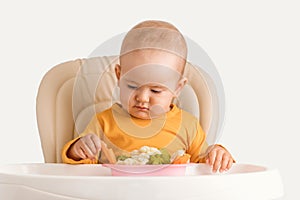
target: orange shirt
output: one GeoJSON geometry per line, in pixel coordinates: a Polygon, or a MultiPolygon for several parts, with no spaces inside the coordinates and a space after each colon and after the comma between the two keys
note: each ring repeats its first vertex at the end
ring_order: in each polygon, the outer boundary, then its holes
{"type": "MultiPolygon", "coordinates": [[[[161,117],[149,120],[139,119],[130,116],[125,110],[121,108],[119,104],[114,104],[111,108],[95,115],[86,128],[78,137],[72,140],[65,145],[62,152],[62,159],[64,163],[69,163],[73,164],[80,163],[93,163],[98,162],[88,159],[77,161],[67,157],[67,152],[70,146],[79,138],[87,134],[92,133],[96,134],[107,144],[108,148],[112,148],[116,156],[138,149],[143,146],[147,146],[167,149],[171,155],[172,154],[181,148],[191,155],[191,162],[202,162],[204,152],[206,151],[207,145],[205,141],[206,137],[196,117],[192,116],[191,114],[180,109],[175,105],[171,104],[171,110],[161,117]]],[[[100,162],[104,163],[107,162],[106,158],[101,158],[100,162]]]]}

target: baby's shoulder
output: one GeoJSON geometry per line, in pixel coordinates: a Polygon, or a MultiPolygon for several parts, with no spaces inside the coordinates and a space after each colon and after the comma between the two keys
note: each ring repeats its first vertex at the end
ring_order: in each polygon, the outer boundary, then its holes
{"type": "Polygon", "coordinates": [[[185,111],[184,109],[180,108],[177,107],[177,108],[180,112],[182,116],[184,119],[194,121],[198,121],[198,118],[189,112],[185,111]]]}
{"type": "Polygon", "coordinates": [[[183,130],[183,132],[188,134],[188,135],[192,134],[192,135],[198,132],[199,127],[201,127],[199,120],[199,119],[190,113],[186,111],[181,109],[181,130],[183,130]]]}
{"type": "Polygon", "coordinates": [[[95,114],[97,118],[101,118],[106,117],[111,115],[113,106],[110,107],[95,114]]]}

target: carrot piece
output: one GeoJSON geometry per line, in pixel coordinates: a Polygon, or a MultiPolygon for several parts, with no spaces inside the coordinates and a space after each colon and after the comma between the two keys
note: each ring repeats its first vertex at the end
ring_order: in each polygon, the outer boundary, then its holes
{"type": "Polygon", "coordinates": [[[190,159],[191,156],[188,154],[184,154],[184,155],[176,157],[173,161],[172,164],[184,164],[189,163],[190,159]]]}

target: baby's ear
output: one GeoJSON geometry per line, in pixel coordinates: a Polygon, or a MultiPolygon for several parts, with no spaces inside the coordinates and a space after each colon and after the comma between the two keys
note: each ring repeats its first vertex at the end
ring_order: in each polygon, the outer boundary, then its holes
{"type": "Polygon", "coordinates": [[[119,64],[116,64],[115,67],[115,74],[118,80],[120,80],[120,78],[121,68],[119,64]]]}
{"type": "Polygon", "coordinates": [[[183,88],[186,84],[187,82],[187,78],[183,77],[178,81],[177,87],[175,91],[175,95],[178,96],[179,96],[179,95],[183,88]]]}

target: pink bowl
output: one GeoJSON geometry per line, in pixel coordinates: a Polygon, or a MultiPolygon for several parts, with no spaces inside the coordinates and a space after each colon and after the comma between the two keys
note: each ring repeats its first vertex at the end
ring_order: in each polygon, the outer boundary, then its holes
{"type": "Polygon", "coordinates": [[[103,164],[104,167],[107,167],[111,169],[111,172],[113,176],[184,176],[185,174],[187,165],[191,165],[189,164],[172,164],[152,165],[127,165],[107,164],[103,164]]]}

